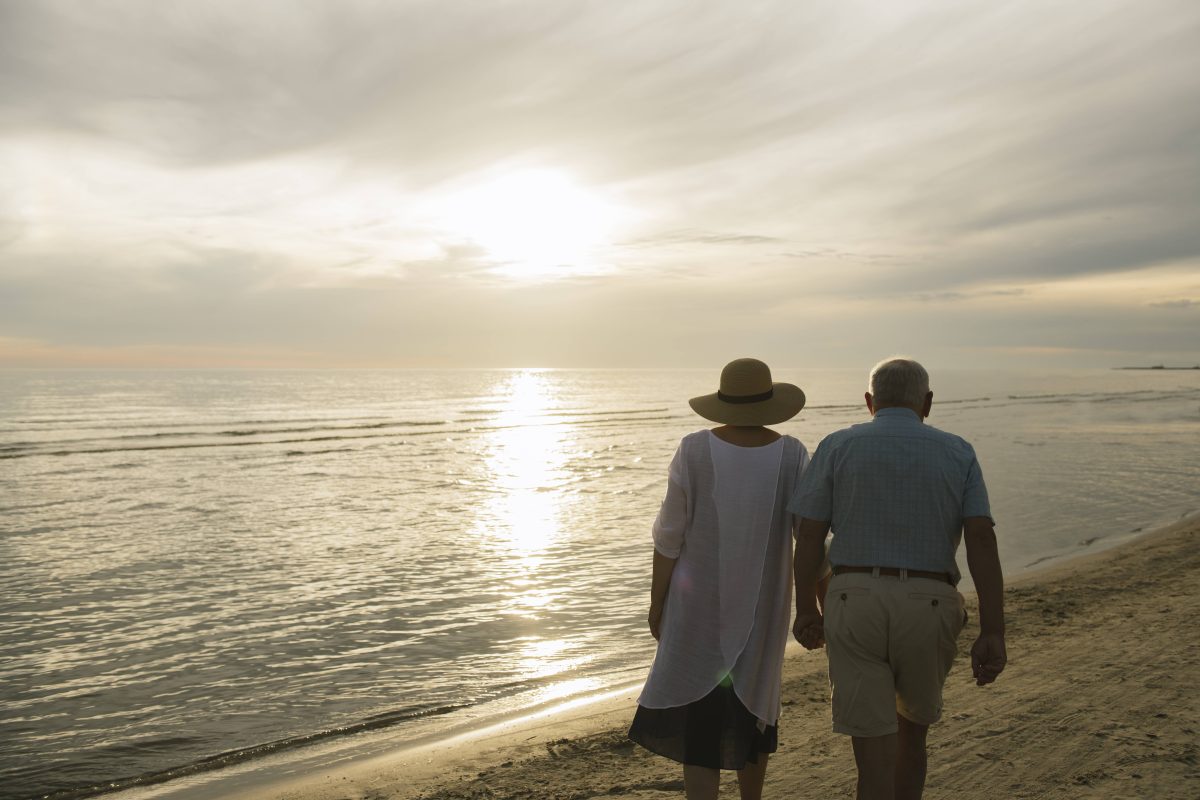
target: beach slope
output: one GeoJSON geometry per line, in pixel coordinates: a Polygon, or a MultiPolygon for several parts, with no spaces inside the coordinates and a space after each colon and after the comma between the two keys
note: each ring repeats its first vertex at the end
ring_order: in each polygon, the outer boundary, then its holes
{"type": "MultiPolygon", "coordinates": [[[[971,796],[983,791],[992,796],[1018,798],[1146,797],[1167,800],[1200,798],[1200,519],[1193,517],[1119,547],[1009,583],[1007,600],[1010,664],[996,684],[981,688],[972,683],[965,653],[978,630],[970,624],[960,640],[960,656],[947,684],[945,720],[931,730],[927,798],[971,796]]],[[[467,798],[574,800],[601,797],[654,800],[682,795],[681,769],[628,744],[623,733],[633,710],[632,706],[589,716],[586,725],[559,723],[525,730],[519,735],[466,743],[453,759],[375,765],[341,774],[326,773],[273,794],[282,800],[459,800],[467,798]]],[[[854,769],[848,740],[831,733],[824,657],[796,653],[785,664],[780,749],[771,759],[765,797],[853,797],[854,769]]],[[[732,772],[723,781],[722,796],[738,796],[732,772]]]]}

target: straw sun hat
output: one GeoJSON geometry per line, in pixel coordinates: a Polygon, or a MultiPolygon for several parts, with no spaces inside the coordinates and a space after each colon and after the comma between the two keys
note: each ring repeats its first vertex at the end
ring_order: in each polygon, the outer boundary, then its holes
{"type": "Polygon", "coordinates": [[[794,417],[805,405],[805,394],[799,387],[789,383],[773,382],[769,367],[762,361],[750,358],[740,358],[729,363],[722,369],[719,392],[690,399],[689,404],[696,413],[709,420],[735,426],[755,426],[776,424],[794,417]]]}

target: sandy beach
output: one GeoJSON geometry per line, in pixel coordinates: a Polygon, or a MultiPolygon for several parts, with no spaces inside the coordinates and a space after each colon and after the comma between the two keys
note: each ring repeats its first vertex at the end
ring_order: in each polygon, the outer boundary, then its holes
{"type": "MultiPolygon", "coordinates": [[[[1200,796],[1200,628],[1200,517],[1195,516],[1115,548],[1009,582],[1006,593],[1010,664],[996,685],[979,689],[970,679],[964,655],[977,630],[969,625],[960,641],[960,657],[946,687],[946,717],[931,732],[927,798],[968,796],[985,788],[991,796],[1018,798],[1194,798],[1200,796]]],[[[648,800],[683,795],[679,767],[630,745],[623,734],[633,711],[631,693],[576,712],[504,726],[472,736],[316,774],[245,795],[280,800],[448,800],[464,798],[550,798],[562,800],[612,796],[648,800]]],[[[848,741],[830,732],[825,658],[794,652],[785,664],[780,749],[772,758],[767,780],[767,797],[852,797],[854,773],[848,741]]],[[[737,797],[734,775],[727,773],[721,795],[737,797]]]]}

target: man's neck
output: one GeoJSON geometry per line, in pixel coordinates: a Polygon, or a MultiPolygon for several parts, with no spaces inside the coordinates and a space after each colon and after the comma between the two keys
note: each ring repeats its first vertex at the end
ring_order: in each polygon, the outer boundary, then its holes
{"type": "Polygon", "coordinates": [[[921,409],[903,405],[881,405],[874,408],[873,416],[877,416],[880,412],[901,409],[910,412],[916,416],[919,421],[924,421],[921,411],[921,409]]]}

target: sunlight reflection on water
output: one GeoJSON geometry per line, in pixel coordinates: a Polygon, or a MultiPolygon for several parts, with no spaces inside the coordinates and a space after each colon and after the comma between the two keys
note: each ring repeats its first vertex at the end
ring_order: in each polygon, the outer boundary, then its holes
{"type": "MultiPolygon", "coordinates": [[[[534,622],[543,619],[545,610],[560,599],[563,587],[553,566],[546,564],[548,550],[561,540],[565,513],[564,494],[557,490],[569,481],[570,448],[576,445],[572,424],[550,416],[560,405],[554,390],[561,390],[550,373],[524,369],[499,378],[490,390],[496,406],[495,428],[484,439],[481,480],[491,484],[489,501],[476,509],[472,536],[481,542],[505,590],[497,613],[534,622]]],[[[589,663],[595,656],[579,653],[579,642],[531,635],[520,639],[509,656],[502,656],[512,674],[524,680],[547,679],[589,663]]],[[[575,679],[558,682],[536,692],[539,702],[597,688],[596,679],[575,679]]]]}
{"type": "Polygon", "coordinates": [[[507,374],[496,381],[490,392],[499,401],[493,429],[484,438],[481,481],[491,486],[487,502],[475,508],[473,538],[481,542],[509,591],[499,613],[538,619],[538,611],[554,601],[558,592],[538,579],[548,549],[560,538],[564,512],[562,495],[554,490],[566,481],[567,446],[573,443],[570,424],[547,420],[547,413],[557,407],[550,375],[541,371],[527,370],[507,374]]]}

